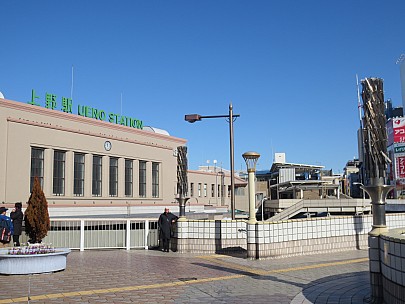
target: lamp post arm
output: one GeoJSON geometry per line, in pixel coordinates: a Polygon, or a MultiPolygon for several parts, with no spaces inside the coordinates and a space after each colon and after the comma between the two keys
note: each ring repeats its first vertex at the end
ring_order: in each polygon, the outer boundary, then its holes
{"type": "MultiPolygon", "coordinates": [[[[213,115],[209,116],[200,116],[201,119],[206,118],[230,118],[230,115],[213,115]]],[[[240,117],[240,115],[238,114],[233,114],[232,117],[240,117]]]]}
{"type": "Polygon", "coordinates": [[[233,115],[231,116],[230,114],[226,115],[213,115],[205,116],[197,114],[187,114],[189,115],[185,115],[185,120],[191,123],[193,123],[197,121],[201,121],[202,119],[213,118],[229,118],[227,119],[233,118],[231,119],[236,118],[241,116],[238,114],[233,115]]]}

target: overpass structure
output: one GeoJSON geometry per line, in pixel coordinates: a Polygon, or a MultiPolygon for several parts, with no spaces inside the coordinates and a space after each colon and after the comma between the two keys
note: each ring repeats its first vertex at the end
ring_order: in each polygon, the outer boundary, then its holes
{"type": "MultiPolygon", "coordinates": [[[[328,216],[333,215],[346,215],[350,214],[355,215],[369,214],[372,212],[370,199],[356,199],[346,198],[336,199],[331,198],[327,199],[291,199],[269,200],[263,202],[264,212],[266,221],[278,221],[290,219],[299,216],[309,217],[321,214],[328,216]]],[[[386,211],[389,212],[405,212],[405,200],[387,200],[386,211]]],[[[259,213],[261,213],[262,206],[259,206],[259,213]]]]}

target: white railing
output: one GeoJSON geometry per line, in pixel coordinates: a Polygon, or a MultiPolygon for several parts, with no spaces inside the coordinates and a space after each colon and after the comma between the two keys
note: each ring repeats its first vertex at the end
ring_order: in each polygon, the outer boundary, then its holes
{"type": "MultiPolygon", "coordinates": [[[[158,246],[158,228],[156,219],[139,219],[117,218],[110,219],[106,218],[64,218],[62,219],[51,219],[51,228],[47,235],[43,240],[44,243],[51,244],[56,247],[63,247],[83,251],[86,249],[124,249],[129,250],[132,248],[142,248],[146,249],[158,246]]],[[[20,242],[27,242],[28,238],[23,232],[20,242]]]]}

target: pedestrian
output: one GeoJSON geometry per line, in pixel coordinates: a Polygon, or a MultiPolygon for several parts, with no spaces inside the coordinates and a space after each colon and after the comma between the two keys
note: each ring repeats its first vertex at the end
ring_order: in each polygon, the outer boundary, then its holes
{"type": "Polygon", "coordinates": [[[10,218],[12,219],[14,231],[13,234],[13,240],[14,246],[20,246],[19,238],[22,233],[22,225],[23,219],[22,204],[21,202],[17,202],[16,204],[15,202],[15,207],[10,214],[10,218]]]}
{"type": "Polygon", "coordinates": [[[4,207],[0,207],[0,237],[1,235],[0,244],[0,248],[3,247],[7,247],[11,239],[11,235],[13,234],[13,224],[11,220],[12,219],[5,214],[8,209],[4,207]]]}
{"type": "Polygon", "coordinates": [[[158,225],[160,229],[160,238],[162,249],[162,251],[167,252],[169,252],[169,246],[172,230],[172,225],[177,221],[178,217],[175,215],[169,212],[169,208],[165,208],[164,213],[161,214],[159,218],[158,225]]]}

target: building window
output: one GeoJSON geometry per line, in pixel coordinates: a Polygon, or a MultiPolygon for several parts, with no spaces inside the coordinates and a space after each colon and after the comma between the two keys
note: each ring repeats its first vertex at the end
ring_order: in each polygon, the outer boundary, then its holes
{"type": "Polygon", "coordinates": [[[159,197],[159,163],[152,162],[152,197],[156,198],[159,197]]]}
{"type": "Polygon", "coordinates": [[[204,184],[204,197],[207,197],[207,184],[204,184]]]}
{"type": "Polygon", "coordinates": [[[101,196],[102,194],[102,157],[100,156],[93,156],[93,160],[92,177],[92,195],[95,196],[101,196]]]}
{"type": "Polygon", "coordinates": [[[44,171],[44,149],[36,148],[32,148],[31,151],[31,166],[30,187],[30,191],[31,193],[33,187],[34,179],[36,176],[38,178],[42,189],[43,187],[43,181],[44,175],[43,177],[44,171]]]}
{"type": "Polygon", "coordinates": [[[133,195],[133,160],[130,160],[126,159],[125,162],[125,196],[130,197],[134,196],[133,195]]]}
{"type": "Polygon", "coordinates": [[[139,161],[139,197],[146,197],[146,161],[139,161]]]}
{"type": "Polygon", "coordinates": [[[198,183],[198,197],[201,197],[201,183],[198,183]]]}
{"type": "Polygon", "coordinates": [[[231,195],[231,187],[232,186],[228,185],[228,192],[227,190],[228,194],[228,197],[232,196],[231,195]]]}
{"type": "Polygon", "coordinates": [[[215,197],[215,184],[211,184],[211,197],[215,197]]]}
{"type": "Polygon", "coordinates": [[[193,197],[194,195],[194,183],[190,183],[190,197],[193,197]]]}
{"type": "Polygon", "coordinates": [[[109,195],[114,197],[118,196],[118,158],[110,158],[110,162],[109,181],[109,195]]]}
{"type": "Polygon", "coordinates": [[[65,183],[65,155],[66,155],[65,151],[59,151],[55,150],[54,153],[54,158],[53,179],[53,194],[56,195],[64,195],[65,193],[64,189],[65,183]]]}
{"type": "Polygon", "coordinates": [[[84,194],[84,182],[85,174],[84,176],[85,164],[85,155],[80,153],[74,153],[74,187],[73,192],[75,196],[83,196],[84,194]]]}
{"type": "Polygon", "coordinates": [[[217,194],[218,197],[220,197],[221,187],[221,185],[218,185],[217,194]]]}

